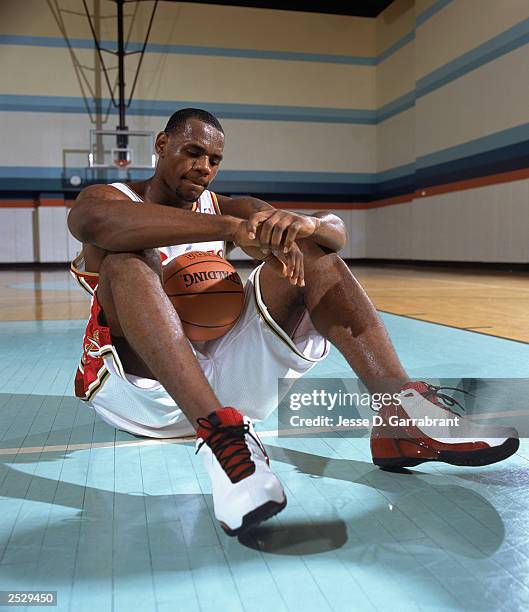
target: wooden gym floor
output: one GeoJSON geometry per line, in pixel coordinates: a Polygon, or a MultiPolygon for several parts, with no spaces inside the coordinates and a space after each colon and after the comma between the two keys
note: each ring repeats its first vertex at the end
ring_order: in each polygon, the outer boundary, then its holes
{"type": "MultiPolygon", "coordinates": [[[[387,266],[361,266],[352,265],[351,269],[365,288],[378,309],[385,312],[491,335],[529,343],[529,272],[449,270],[435,267],[387,266]]],[[[85,319],[87,315],[89,306],[85,295],[64,269],[17,269],[0,271],[0,321],[85,319]]],[[[247,275],[249,269],[240,265],[242,277],[247,275]]]]}

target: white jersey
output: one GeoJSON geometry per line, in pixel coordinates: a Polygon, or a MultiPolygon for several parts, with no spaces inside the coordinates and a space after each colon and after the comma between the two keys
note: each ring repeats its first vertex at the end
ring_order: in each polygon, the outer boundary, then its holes
{"type": "MultiPolygon", "coordinates": [[[[203,251],[223,257],[225,256],[226,250],[226,246],[224,241],[210,241],[206,242],[181,244],[172,246],[161,247],[158,249],[161,255],[162,263],[165,264],[182,254],[192,251],[203,251]]],[[[221,214],[216,195],[215,193],[205,190],[197,201],[193,204],[192,211],[207,214],[221,214]]],[[[133,202],[142,202],[142,198],[127,185],[123,183],[112,183],[111,185],[116,188],[129,197],[133,202]]]]}

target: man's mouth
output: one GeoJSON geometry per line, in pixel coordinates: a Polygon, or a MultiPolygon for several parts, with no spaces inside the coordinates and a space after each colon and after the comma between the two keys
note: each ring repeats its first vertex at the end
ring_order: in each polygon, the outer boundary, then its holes
{"type": "Polygon", "coordinates": [[[204,189],[207,187],[207,183],[200,182],[197,180],[185,177],[184,180],[196,187],[199,188],[204,189]]]}

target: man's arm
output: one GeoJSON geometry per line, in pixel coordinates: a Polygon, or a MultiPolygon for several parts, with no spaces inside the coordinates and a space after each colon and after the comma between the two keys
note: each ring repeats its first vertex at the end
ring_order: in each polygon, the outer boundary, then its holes
{"type": "Polygon", "coordinates": [[[218,195],[218,200],[221,213],[248,220],[248,228],[250,235],[256,235],[257,229],[261,228],[259,238],[260,242],[274,249],[282,248],[288,250],[296,239],[310,237],[319,245],[334,252],[341,250],[345,245],[347,238],[345,224],[338,216],[323,211],[308,215],[301,214],[277,209],[265,202],[256,198],[249,197],[231,198],[218,195]]]}
{"type": "Polygon", "coordinates": [[[336,215],[325,211],[314,212],[312,216],[321,220],[321,222],[314,236],[314,239],[316,243],[333,252],[337,252],[344,248],[347,241],[347,229],[342,219],[336,215]]]}
{"type": "MultiPolygon", "coordinates": [[[[137,205],[116,188],[106,185],[94,185],[87,188],[81,192],[68,216],[68,226],[72,234],[85,245],[92,245],[100,249],[99,261],[104,256],[104,252],[132,252],[171,245],[218,240],[231,241],[246,249],[258,250],[262,245],[258,238],[249,237],[246,222],[232,215],[213,215],[194,212],[148,202],[137,205]]],[[[289,281],[293,284],[303,284],[303,274],[299,249],[293,248],[288,254],[280,258],[281,262],[272,262],[278,270],[289,276],[289,281]]]]}
{"type": "Polygon", "coordinates": [[[95,185],[85,188],[78,197],[68,216],[68,226],[72,234],[83,243],[88,243],[110,252],[135,251],[190,242],[202,242],[212,240],[233,240],[241,228],[241,220],[231,215],[214,216],[147,202],[137,205],[115,188],[107,185],[95,185]]]}

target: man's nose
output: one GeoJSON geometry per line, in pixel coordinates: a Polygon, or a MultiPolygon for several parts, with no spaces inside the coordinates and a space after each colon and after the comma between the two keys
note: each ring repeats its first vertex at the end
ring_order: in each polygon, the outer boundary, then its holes
{"type": "Polygon", "coordinates": [[[195,160],[194,167],[197,170],[204,174],[210,174],[211,172],[211,164],[210,166],[209,160],[207,156],[201,156],[195,160]]]}

